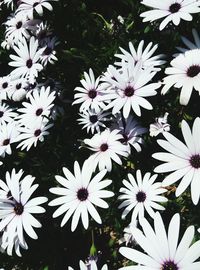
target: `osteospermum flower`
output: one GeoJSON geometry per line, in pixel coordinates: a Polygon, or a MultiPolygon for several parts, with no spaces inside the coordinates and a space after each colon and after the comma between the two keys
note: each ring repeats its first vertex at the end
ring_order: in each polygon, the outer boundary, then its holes
{"type": "Polygon", "coordinates": [[[96,132],[100,133],[100,129],[101,127],[105,129],[106,128],[105,123],[107,121],[109,121],[110,120],[106,117],[111,114],[110,113],[102,111],[101,110],[97,112],[95,110],[89,109],[88,111],[84,111],[81,113],[78,114],[82,117],[77,120],[81,126],[82,125],[83,125],[82,129],[87,129],[87,132],[88,134],[90,130],[93,135],[96,132]]]}
{"type": "Polygon", "coordinates": [[[56,53],[55,48],[59,43],[57,37],[55,37],[51,38],[49,37],[45,39],[44,38],[42,43],[44,48],[45,48],[40,58],[41,59],[41,63],[45,66],[49,63],[48,62],[51,64],[55,64],[53,63],[58,60],[56,56],[55,55],[56,53]]]}
{"type": "Polygon", "coordinates": [[[24,78],[19,78],[21,79],[12,80],[10,83],[9,91],[7,93],[8,98],[14,101],[19,101],[23,100],[26,97],[27,91],[26,87],[27,89],[28,84],[27,80],[24,78]]]}
{"type": "Polygon", "coordinates": [[[89,74],[85,72],[84,73],[84,77],[85,78],[80,81],[83,87],[76,87],[75,90],[79,92],[74,95],[75,100],[72,104],[77,104],[82,103],[79,109],[80,111],[81,112],[90,108],[95,110],[97,111],[100,109],[104,109],[105,105],[103,102],[104,98],[103,97],[105,89],[105,85],[101,83],[99,83],[100,78],[99,76],[96,80],[95,78],[92,69],[89,69],[89,74]]]}
{"type": "Polygon", "coordinates": [[[77,161],[74,164],[74,176],[67,168],[63,168],[63,170],[65,177],[55,176],[56,180],[63,186],[61,187],[50,188],[50,192],[60,196],[49,203],[50,206],[55,206],[60,205],[53,215],[54,218],[59,216],[65,213],[61,223],[61,227],[65,225],[71,216],[72,216],[71,230],[74,231],[78,224],[80,218],[85,229],[87,229],[89,225],[89,218],[88,214],[92,216],[92,217],[96,222],[101,224],[101,218],[98,213],[94,205],[103,208],[108,208],[108,204],[102,199],[107,198],[114,196],[113,192],[107,191],[103,189],[112,183],[112,181],[107,179],[106,180],[102,180],[106,173],[106,169],[102,171],[92,178],[92,169],[88,165],[87,161],[84,162],[82,169],[80,167],[77,161]]]}
{"type": "Polygon", "coordinates": [[[132,109],[136,115],[141,116],[141,111],[140,107],[150,110],[154,107],[144,98],[156,95],[157,93],[155,90],[159,88],[161,84],[159,83],[149,83],[152,79],[155,76],[156,72],[152,72],[148,69],[142,70],[139,62],[135,67],[133,63],[128,63],[128,65],[124,64],[120,70],[118,70],[113,66],[109,66],[110,73],[113,75],[111,79],[109,76],[104,76],[103,80],[108,84],[110,84],[110,86],[105,93],[107,100],[111,99],[112,101],[107,105],[106,109],[112,108],[112,114],[119,113],[122,108],[124,118],[125,117],[126,119],[129,115],[132,109]]]}
{"type": "Polygon", "coordinates": [[[196,118],[193,124],[192,131],[190,129],[189,125],[183,120],[181,124],[181,128],[185,144],[183,143],[170,133],[166,132],[163,134],[166,140],[157,140],[158,144],[168,152],[161,152],[151,155],[155,158],[166,163],[157,166],[154,170],[155,172],[160,173],[167,173],[171,172],[163,181],[162,185],[165,186],[171,185],[179,180],[181,180],[176,190],[176,196],[178,196],[186,190],[189,185],[191,185],[191,196],[192,200],[195,205],[198,203],[200,195],[199,183],[200,171],[200,143],[199,139],[200,129],[200,118],[196,118]]]}
{"type": "Polygon", "coordinates": [[[197,49],[193,50],[187,51],[183,54],[181,54],[171,61],[171,67],[167,68],[166,68],[165,72],[168,76],[164,78],[163,82],[164,86],[161,92],[162,94],[166,94],[169,89],[173,86],[177,88],[181,88],[180,99],[180,104],[185,105],[187,105],[190,99],[192,92],[193,89],[197,90],[200,94],[200,49],[197,49]]]}
{"type": "Polygon", "coordinates": [[[129,181],[123,180],[124,187],[121,188],[119,192],[124,193],[117,198],[124,201],[119,205],[119,209],[125,208],[122,214],[122,218],[123,220],[130,211],[132,212],[131,222],[135,222],[138,216],[140,222],[144,216],[145,211],[153,218],[155,214],[154,209],[158,210],[162,210],[166,209],[157,202],[166,202],[167,198],[163,197],[162,194],[168,190],[161,187],[162,183],[160,182],[155,182],[157,175],[152,175],[148,172],[142,177],[141,171],[137,169],[136,174],[136,179],[132,174],[128,174],[129,181]]]}
{"type": "Polygon", "coordinates": [[[6,100],[7,98],[7,92],[8,92],[10,87],[10,83],[11,79],[9,75],[8,76],[0,77],[0,100],[6,100]]]}
{"type": "Polygon", "coordinates": [[[102,170],[106,168],[109,171],[113,170],[112,169],[112,160],[119,164],[119,165],[123,164],[119,156],[122,156],[127,157],[129,153],[129,149],[128,146],[122,144],[120,141],[123,137],[119,132],[119,130],[114,129],[116,130],[111,131],[108,129],[99,134],[95,134],[91,139],[85,139],[84,142],[88,147],[91,150],[95,152],[95,153],[91,155],[88,159],[88,162],[93,169],[94,171],[96,168],[98,164],[99,170],[102,170]]]}
{"type": "Polygon", "coordinates": [[[141,40],[139,44],[137,50],[135,48],[132,42],[129,42],[129,47],[130,53],[122,48],[120,47],[122,54],[116,54],[114,55],[122,60],[119,62],[115,62],[116,65],[121,66],[122,66],[123,62],[124,61],[128,63],[133,61],[134,65],[140,62],[142,68],[147,68],[151,67],[153,70],[155,66],[159,66],[166,62],[162,60],[161,60],[164,55],[159,55],[153,56],[154,53],[158,47],[158,45],[153,45],[153,43],[151,41],[143,51],[144,44],[144,40],[141,40]]]}
{"type": "MultiPolygon", "coordinates": [[[[89,265],[80,260],[79,264],[80,270],[89,270],[87,269],[94,270],[98,270],[98,269],[96,262],[94,260],[90,261],[90,264],[89,265]]],[[[99,269],[104,270],[108,270],[108,266],[106,264],[101,268],[99,268],[99,269]]],[[[68,267],[68,270],[74,270],[72,267],[68,267]]]]}
{"type": "Polygon", "coordinates": [[[20,243],[24,246],[26,246],[25,242],[24,231],[33,239],[37,239],[38,238],[33,228],[37,228],[42,227],[40,223],[32,214],[44,213],[45,209],[43,207],[39,206],[47,201],[47,197],[37,197],[30,199],[35,190],[38,188],[38,184],[31,185],[35,178],[30,175],[25,176],[22,180],[23,171],[22,170],[17,173],[14,168],[11,173],[7,172],[6,177],[7,184],[9,181],[10,193],[10,198],[8,199],[0,198],[0,232],[2,232],[5,228],[8,234],[8,242],[13,241],[16,234],[20,243]]]}
{"type": "Polygon", "coordinates": [[[149,7],[153,8],[153,9],[149,11],[143,12],[143,13],[139,15],[144,18],[142,22],[154,21],[158,19],[165,18],[160,25],[159,30],[163,30],[169,22],[173,21],[173,24],[177,25],[179,24],[181,19],[188,21],[192,21],[192,16],[191,14],[200,12],[200,2],[195,0],[165,0],[161,1],[153,0],[144,0],[140,3],[149,7]]]}
{"type": "Polygon", "coordinates": [[[170,131],[170,126],[167,121],[167,120],[169,113],[166,112],[163,117],[159,117],[155,119],[156,122],[152,124],[150,124],[149,133],[150,131],[150,136],[153,136],[151,137],[157,136],[161,133],[168,132],[170,131]]]}
{"type": "Polygon", "coordinates": [[[52,127],[54,125],[49,123],[47,120],[39,119],[33,123],[31,121],[30,124],[25,126],[19,127],[18,130],[20,133],[16,140],[18,142],[20,142],[17,147],[17,148],[21,148],[22,150],[26,149],[28,151],[33,145],[35,148],[38,142],[38,141],[43,142],[44,140],[44,136],[49,135],[49,133],[48,129],[52,127]]]}
{"type": "Polygon", "coordinates": [[[10,67],[11,66],[16,67],[11,73],[12,78],[14,79],[22,77],[29,79],[29,83],[34,83],[35,79],[38,75],[38,71],[39,73],[43,68],[43,66],[39,63],[40,57],[44,49],[39,49],[38,44],[38,40],[37,40],[32,36],[30,40],[28,45],[27,42],[23,37],[22,42],[18,42],[18,44],[13,46],[14,51],[16,52],[18,56],[10,54],[10,58],[14,61],[9,62],[10,67]]]}
{"type": "Polygon", "coordinates": [[[159,213],[157,212],[154,218],[154,230],[151,226],[147,220],[143,219],[141,222],[142,230],[135,228],[132,229],[132,233],[137,243],[144,251],[138,251],[138,250],[126,247],[122,247],[118,250],[123,256],[134,262],[138,264],[137,266],[129,266],[120,268],[120,270],[148,270],[186,270],[199,269],[200,261],[196,261],[200,256],[200,240],[194,243],[193,244],[194,233],[195,231],[193,226],[188,227],[183,236],[180,242],[178,242],[179,238],[180,222],[180,214],[175,214],[171,220],[168,229],[168,234],[166,231],[164,223],[159,213]]]}
{"type": "Polygon", "coordinates": [[[0,101],[0,126],[3,123],[8,122],[6,123],[13,121],[14,119],[17,115],[17,113],[13,112],[13,109],[9,107],[9,106],[5,104],[0,101]]]}

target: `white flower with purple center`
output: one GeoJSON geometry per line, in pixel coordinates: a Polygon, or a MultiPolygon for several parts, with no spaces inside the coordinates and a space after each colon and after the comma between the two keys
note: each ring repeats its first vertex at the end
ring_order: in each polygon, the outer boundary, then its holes
{"type": "Polygon", "coordinates": [[[13,121],[14,119],[18,114],[15,112],[14,111],[12,108],[5,104],[0,101],[0,126],[3,123],[7,123],[13,121]]]}

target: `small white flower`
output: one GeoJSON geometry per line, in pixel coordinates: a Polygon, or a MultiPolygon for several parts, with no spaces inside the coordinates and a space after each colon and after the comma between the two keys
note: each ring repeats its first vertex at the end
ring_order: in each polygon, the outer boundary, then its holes
{"type": "Polygon", "coordinates": [[[155,135],[155,137],[159,135],[160,133],[169,132],[170,130],[170,126],[167,122],[167,120],[169,113],[166,112],[163,117],[159,117],[155,119],[156,122],[152,124],[150,124],[150,126],[149,133],[150,131],[150,136],[154,137],[155,135]]]}
{"type": "MultiPolygon", "coordinates": [[[[94,261],[95,260],[91,261],[90,265],[88,265],[82,261],[80,260],[79,264],[80,270],[89,270],[87,269],[94,270],[98,270],[98,269],[96,262],[94,261]]],[[[106,264],[101,268],[99,268],[99,270],[108,270],[108,266],[106,264]]],[[[68,270],[75,270],[71,267],[68,267],[68,270]]]]}
{"type": "Polygon", "coordinates": [[[22,40],[22,42],[18,42],[18,46],[14,45],[13,48],[15,52],[16,52],[18,56],[10,54],[10,58],[14,61],[8,63],[10,66],[17,67],[10,73],[14,80],[14,78],[18,78],[23,77],[28,79],[30,83],[34,83],[36,77],[38,77],[38,72],[40,72],[43,68],[43,66],[39,63],[40,57],[44,49],[39,49],[38,46],[38,40],[37,40],[32,36],[28,44],[24,37],[22,40]]]}
{"type": "Polygon", "coordinates": [[[54,218],[59,216],[65,213],[60,226],[64,226],[71,216],[72,216],[71,230],[74,231],[76,228],[81,217],[84,228],[87,229],[89,225],[89,219],[88,214],[92,216],[95,221],[100,224],[102,223],[101,219],[94,205],[103,208],[108,208],[108,204],[102,199],[111,197],[115,194],[110,191],[102,190],[106,187],[111,184],[112,181],[107,179],[106,180],[102,180],[106,173],[106,170],[101,171],[95,176],[91,179],[92,175],[92,171],[88,164],[87,160],[84,163],[82,169],[80,167],[77,161],[74,164],[74,176],[67,168],[63,168],[65,178],[58,175],[54,177],[63,186],[61,187],[50,188],[50,192],[60,196],[49,203],[50,206],[55,206],[60,205],[53,215],[54,218]]]}
{"type": "Polygon", "coordinates": [[[7,93],[8,98],[14,101],[20,101],[24,99],[26,97],[28,84],[27,80],[24,78],[19,78],[21,79],[12,80],[10,83],[10,87],[7,93]]]}
{"type": "Polygon", "coordinates": [[[59,43],[57,37],[52,37],[54,38],[47,37],[49,38],[43,39],[43,46],[41,47],[45,47],[45,48],[40,58],[41,59],[41,63],[45,66],[49,63],[48,62],[51,64],[55,64],[53,63],[58,60],[56,56],[55,55],[56,53],[55,48],[59,43]]]}
{"type": "Polygon", "coordinates": [[[154,9],[144,12],[143,13],[139,15],[144,18],[142,22],[154,21],[158,19],[165,18],[161,23],[159,29],[162,30],[165,28],[168,23],[172,21],[176,26],[179,25],[181,19],[185,20],[186,21],[192,21],[192,14],[200,12],[200,4],[199,0],[164,0],[160,1],[154,0],[142,0],[142,4],[152,8],[154,9]]]}
{"type": "Polygon", "coordinates": [[[3,122],[4,123],[12,122],[17,115],[17,113],[13,112],[13,109],[9,107],[9,106],[5,104],[0,101],[0,126],[3,122]]]}
{"type": "Polygon", "coordinates": [[[88,164],[92,167],[94,171],[98,165],[100,171],[106,168],[109,171],[113,170],[112,169],[112,160],[116,162],[117,164],[122,165],[122,162],[119,156],[127,157],[129,154],[129,150],[128,146],[124,145],[119,141],[124,138],[122,136],[119,132],[119,130],[114,129],[116,130],[111,131],[108,129],[99,134],[95,134],[91,139],[85,139],[84,142],[88,147],[91,150],[95,152],[95,153],[91,155],[88,159],[88,164]]]}
{"type": "Polygon", "coordinates": [[[171,61],[171,67],[167,68],[166,68],[165,72],[168,76],[163,79],[163,80],[164,88],[163,86],[161,93],[165,95],[172,86],[176,88],[181,88],[180,99],[180,104],[185,105],[187,105],[190,99],[192,92],[193,88],[200,93],[200,49],[194,49],[196,50],[191,50],[187,51],[183,54],[179,54],[176,58],[171,61]]]}
{"type": "Polygon", "coordinates": [[[132,229],[132,233],[137,243],[143,251],[138,251],[138,250],[126,247],[122,247],[118,250],[123,256],[134,262],[139,265],[133,266],[129,266],[120,268],[119,270],[131,270],[135,269],[140,270],[186,270],[199,269],[200,261],[196,261],[200,256],[200,240],[194,243],[193,244],[194,232],[194,226],[188,227],[183,236],[180,242],[178,243],[179,238],[180,224],[180,214],[175,214],[171,220],[168,229],[168,234],[166,231],[164,223],[159,213],[157,212],[154,219],[154,230],[151,226],[147,220],[143,219],[141,223],[142,229],[134,228],[132,229]]]}
{"type": "Polygon", "coordinates": [[[10,83],[11,79],[9,75],[8,76],[0,77],[0,100],[6,100],[7,98],[7,94],[10,88],[10,83]]]}
{"type": "Polygon", "coordinates": [[[98,111],[99,109],[103,109],[105,108],[105,104],[103,102],[104,98],[103,97],[105,89],[105,85],[101,83],[99,83],[100,78],[99,76],[96,80],[95,78],[92,69],[89,69],[89,74],[85,72],[84,73],[84,77],[85,78],[80,81],[83,87],[76,87],[75,90],[79,92],[74,95],[75,100],[72,104],[77,104],[82,103],[79,110],[81,112],[90,108],[95,110],[98,111]]]}
{"type": "Polygon", "coordinates": [[[183,119],[181,126],[183,136],[185,143],[183,143],[174,136],[167,132],[163,133],[166,140],[157,140],[158,144],[168,152],[162,152],[156,153],[152,155],[155,159],[165,162],[154,169],[156,173],[170,173],[163,181],[162,186],[167,186],[181,180],[176,190],[176,195],[177,197],[183,193],[187,189],[190,184],[191,186],[191,197],[194,204],[197,205],[199,200],[200,194],[199,184],[200,170],[200,143],[199,139],[200,129],[200,118],[196,118],[193,124],[192,131],[191,131],[189,126],[183,119]]]}
{"type": "Polygon", "coordinates": [[[167,190],[161,187],[163,183],[159,182],[155,182],[157,175],[152,175],[148,172],[142,177],[141,171],[137,169],[136,174],[136,179],[132,174],[128,174],[129,181],[123,180],[124,187],[121,188],[119,192],[124,193],[117,198],[124,201],[119,205],[119,209],[125,208],[122,214],[122,219],[125,219],[126,216],[131,210],[132,212],[131,222],[135,222],[138,217],[139,219],[139,223],[144,216],[145,209],[149,215],[153,218],[155,214],[153,209],[160,210],[166,209],[157,202],[167,202],[167,198],[161,195],[167,191],[167,190]]]}

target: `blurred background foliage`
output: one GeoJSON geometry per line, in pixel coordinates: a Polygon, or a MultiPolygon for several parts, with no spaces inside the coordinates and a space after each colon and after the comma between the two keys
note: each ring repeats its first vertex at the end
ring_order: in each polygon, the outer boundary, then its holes
{"type": "MultiPolygon", "coordinates": [[[[200,16],[195,15],[192,22],[183,22],[177,27],[170,25],[160,33],[158,29],[158,23],[149,24],[143,23],[139,15],[145,8],[136,0],[60,0],[53,3],[54,9],[52,13],[45,11],[43,18],[49,22],[60,41],[57,52],[58,62],[54,65],[48,67],[46,74],[62,83],[63,87],[60,103],[64,107],[65,114],[56,120],[55,126],[43,143],[39,143],[36,148],[32,148],[29,152],[13,150],[13,154],[6,157],[0,171],[0,176],[3,180],[6,172],[14,167],[18,170],[22,168],[27,173],[34,175],[40,186],[38,194],[46,195],[50,201],[53,197],[47,190],[56,184],[54,176],[62,173],[63,165],[73,171],[73,164],[76,159],[81,163],[89,156],[90,151],[84,148],[80,148],[82,139],[89,137],[77,124],[78,112],[78,106],[72,106],[74,88],[78,86],[84,72],[92,68],[97,77],[105,71],[108,65],[115,63],[114,54],[119,51],[119,46],[128,49],[128,42],[131,41],[137,46],[141,40],[145,40],[145,45],[151,42],[160,44],[156,54],[165,53],[167,62],[155,79],[160,80],[164,77],[164,68],[169,65],[173,55],[176,51],[176,46],[182,45],[180,38],[182,34],[190,39],[192,28],[200,29],[200,16]],[[123,18],[124,22],[120,22],[119,15],[123,18]]],[[[38,231],[39,240],[28,240],[29,250],[23,252],[22,258],[0,254],[0,266],[8,270],[14,269],[27,270],[66,270],[69,264],[78,269],[79,259],[85,260],[89,254],[92,243],[92,235],[94,235],[94,243],[96,250],[100,252],[99,261],[100,265],[107,262],[110,270],[114,270],[127,263],[118,253],[119,246],[118,241],[123,235],[123,229],[130,223],[130,214],[125,221],[121,221],[121,211],[117,209],[119,203],[117,199],[123,178],[126,178],[128,172],[134,173],[136,169],[141,169],[143,174],[148,171],[153,172],[153,168],[159,163],[150,156],[160,149],[155,138],[145,136],[146,143],[141,153],[132,152],[128,159],[124,161],[123,166],[114,165],[111,173],[107,175],[113,182],[111,189],[116,193],[115,197],[109,200],[110,208],[106,210],[98,209],[103,221],[101,226],[92,221],[89,228],[86,232],[80,225],[73,234],[70,230],[70,222],[66,224],[64,228],[60,228],[61,218],[52,219],[52,214],[55,208],[46,207],[48,213],[38,216],[43,225],[38,231]]],[[[143,126],[149,127],[149,123],[154,123],[155,117],[162,116],[165,112],[169,112],[169,122],[171,126],[171,132],[179,138],[182,138],[180,128],[180,121],[185,118],[191,124],[196,116],[200,116],[199,97],[196,90],[186,108],[179,104],[179,91],[172,89],[166,96],[161,96],[159,91],[158,96],[150,98],[154,111],[142,111],[142,116],[139,120],[143,126]]],[[[181,197],[175,199],[175,186],[171,186],[166,195],[169,199],[163,215],[167,225],[172,215],[176,212],[181,213],[182,223],[182,230],[192,224],[200,228],[199,206],[193,206],[189,192],[185,192],[181,197]]],[[[6,75],[11,71],[8,65],[9,59],[9,52],[0,49],[0,76],[6,75]]],[[[0,21],[3,24],[10,12],[3,8],[1,12],[0,21]]],[[[1,40],[3,39],[4,29],[2,24],[0,34],[1,40]]],[[[164,176],[160,175],[158,179],[162,180],[164,176]]]]}

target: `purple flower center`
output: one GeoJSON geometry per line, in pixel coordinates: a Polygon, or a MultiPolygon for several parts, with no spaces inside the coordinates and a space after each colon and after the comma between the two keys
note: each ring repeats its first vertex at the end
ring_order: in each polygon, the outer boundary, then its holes
{"type": "Polygon", "coordinates": [[[26,66],[29,68],[31,68],[33,64],[32,59],[28,59],[26,62],[26,66]]]}
{"type": "Polygon", "coordinates": [[[48,47],[44,50],[43,54],[46,55],[50,55],[52,52],[52,48],[48,47]]]}
{"type": "Polygon", "coordinates": [[[3,111],[0,111],[0,118],[3,117],[4,113],[3,111]]]}
{"type": "Polygon", "coordinates": [[[77,193],[77,197],[80,201],[84,201],[87,200],[89,193],[88,195],[88,190],[86,188],[82,188],[80,189],[79,189],[77,193]]]}
{"type": "Polygon", "coordinates": [[[178,270],[178,266],[172,261],[167,261],[162,265],[160,270],[178,270]]]}
{"type": "Polygon", "coordinates": [[[139,202],[144,202],[146,199],[146,195],[143,191],[139,191],[136,195],[136,200],[139,202]]]}
{"type": "Polygon", "coordinates": [[[134,88],[131,86],[127,86],[124,91],[125,96],[130,97],[134,95],[134,88]]]}
{"type": "Polygon", "coordinates": [[[37,115],[35,116],[40,116],[42,114],[43,110],[44,109],[40,108],[38,109],[37,109],[35,113],[37,115]]]}
{"type": "Polygon", "coordinates": [[[187,71],[187,75],[188,77],[192,77],[192,78],[196,76],[200,73],[200,66],[198,65],[193,65],[189,67],[187,71]]]}
{"type": "Polygon", "coordinates": [[[108,144],[106,143],[102,144],[100,147],[100,151],[105,152],[108,148],[108,144]]]}
{"type": "Polygon", "coordinates": [[[10,143],[10,139],[5,139],[3,142],[3,146],[5,146],[9,144],[10,143]]]}
{"type": "Polygon", "coordinates": [[[192,167],[197,169],[200,168],[200,155],[198,154],[191,156],[190,161],[189,159],[190,163],[190,164],[192,167]]]}
{"type": "Polygon", "coordinates": [[[21,215],[23,213],[24,209],[23,205],[20,203],[18,203],[16,202],[14,209],[15,214],[17,215],[21,215]]]}
{"type": "Polygon", "coordinates": [[[181,7],[181,4],[177,3],[172,4],[169,8],[169,10],[171,13],[175,13],[179,11],[181,7]]]}
{"type": "Polygon", "coordinates": [[[18,21],[16,25],[16,29],[20,29],[22,26],[22,22],[20,21],[18,21]]]}
{"type": "Polygon", "coordinates": [[[36,131],[35,129],[34,136],[37,137],[41,134],[41,130],[40,129],[37,129],[36,131]]]}
{"type": "Polygon", "coordinates": [[[93,123],[93,124],[97,122],[98,120],[98,119],[97,115],[91,115],[89,118],[91,123],[93,123]]]}
{"type": "Polygon", "coordinates": [[[2,85],[2,86],[4,89],[8,87],[8,83],[6,82],[5,81],[2,85]]]}
{"type": "Polygon", "coordinates": [[[92,99],[94,99],[97,95],[97,93],[95,89],[91,89],[90,91],[89,89],[88,96],[92,99]]]}

